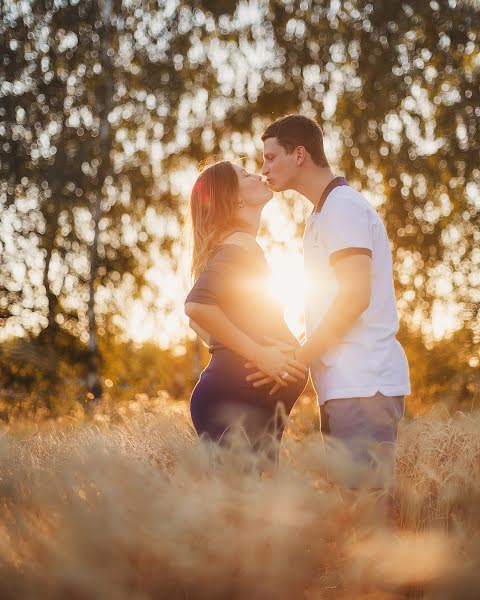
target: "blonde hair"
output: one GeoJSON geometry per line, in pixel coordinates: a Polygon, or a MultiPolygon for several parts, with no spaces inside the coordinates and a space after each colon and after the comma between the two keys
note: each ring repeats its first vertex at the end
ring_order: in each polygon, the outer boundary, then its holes
{"type": "Polygon", "coordinates": [[[206,264],[211,253],[233,231],[245,228],[245,224],[235,216],[236,211],[239,201],[239,187],[237,173],[230,161],[219,161],[203,169],[192,189],[190,200],[190,216],[193,238],[191,273],[194,280],[198,279],[206,264]]]}

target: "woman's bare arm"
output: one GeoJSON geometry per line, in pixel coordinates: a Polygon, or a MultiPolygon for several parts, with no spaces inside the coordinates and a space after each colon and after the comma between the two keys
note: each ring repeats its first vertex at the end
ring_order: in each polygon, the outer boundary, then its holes
{"type": "Polygon", "coordinates": [[[260,369],[268,373],[278,384],[285,385],[285,382],[278,375],[283,371],[295,371],[298,367],[293,360],[286,356],[285,351],[278,346],[264,346],[256,342],[248,336],[233,323],[228,318],[218,306],[191,302],[186,302],[185,309],[187,316],[193,320],[218,341],[238,354],[256,363],[260,369]],[[260,365],[264,366],[263,370],[260,365]]]}
{"type": "Polygon", "coordinates": [[[185,314],[211,336],[232,350],[245,357],[253,360],[262,347],[244,333],[229,320],[220,308],[215,305],[187,302],[185,306],[185,314]]]}
{"type": "Polygon", "coordinates": [[[192,329],[196,332],[198,336],[203,342],[206,346],[210,346],[210,342],[211,336],[197,323],[193,320],[194,319],[189,318],[189,324],[192,329]]]}

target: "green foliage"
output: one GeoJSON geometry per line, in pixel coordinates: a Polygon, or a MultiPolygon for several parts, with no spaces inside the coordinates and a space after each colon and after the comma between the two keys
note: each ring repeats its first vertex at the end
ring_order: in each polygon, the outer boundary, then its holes
{"type": "MultiPolygon", "coordinates": [[[[52,416],[75,413],[79,406],[86,409],[88,399],[86,358],[87,348],[73,336],[63,334],[57,341],[57,352],[47,346],[42,337],[10,340],[0,345],[0,378],[2,382],[0,402],[4,417],[35,411],[52,416]]],[[[209,356],[207,349],[196,342],[186,341],[183,353],[161,349],[151,342],[141,345],[119,341],[109,335],[100,338],[100,374],[105,400],[114,405],[134,400],[139,395],[150,398],[166,396],[174,400],[188,399],[202,369],[208,364],[209,356]]],[[[409,361],[413,395],[407,397],[407,414],[412,415],[427,412],[436,403],[442,404],[450,411],[470,409],[479,405],[480,368],[476,362],[468,365],[472,356],[469,352],[471,332],[466,329],[427,347],[420,333],[402,328],[399,333],[399,339],[405,349],[409,361]]],[[[302,431],[307,432],[318,428],[318,410],[313,389],[309,384],[292,417],[302,431]],[[300,427],[298,419],[304,422],[300,427]]]]}
{"type": "Polygon", "coordinates": [[[472,330],[465,328],[457,332],[449,338],[442,339],[426,347],[424,340],[419,332],[409,331],[405,328],[400,331],[399,339],[406,352],[409,364],[412,387],[412,394],[407,400],[407,412],[411,415],[427,412],[435,403],[440,403],[451,411],[460,410],[467,411],[477,406],[480,400],[480,372],[478,351],[473,353],[470,348],[475,347],[472,330]]]}
{"type": "MultiPolygon", "coordinates": [[[[6,294],[0,300],[0,309],[16,306],[5,318],[9,326],[25,327],[29,316],[34,325],[53,329],[59,325],[77,336],[89,334],[86,313],[89,300],[94,292],[97,323],[105,328],[105,314],[122,310],[119,288],[130,297],[138,297],[148,283],[143,276],[151,264],[150,246],[159,243],[168,252],[174,235],[167,229],[162,234],[150,222],[155,213],[167,216],[176,210],[179,200],[171,189],[168,171],[162,168],[162,155],[175,154],[182,99],[199,87],[216,85],[210,69],[205,69],[206,56],[189,57],[193,47],[200,45],[215,33],[212,14],[193,9],[188,2],[103,3],[96,0],[65,2],[6,3],[0,21],[2,60],[0,64],[0,175],[0,209],[3,217],[0,232],[0,287],[6,294]],[[110,6],[112,12],[106,16],[102,8],[110,6]],[[157,146],[157,158],[152,155],[152,146],[157,146]]],[[[213,3],[205,3],[207,10],[220,14],[228,13],[232,6],[215,9],[213,3]]]]}
{"type": "Polygon", "coordinates": [[[473,328],[479,320],[478,268],[480,173],[478,162],[480,146],[480,54],[479,49],[480,11],[478,3],[440,2],[406,2],[402,0],[343,0],[335,3],[318,0],[262,1],[262,22],[251,28],[248,52],[243,38],[230,53],[229,64],[233,69],[242,54],[246,63],[253,48],[264,48],[266,64],[253,66],[238,84],[230,88],[231,105],[226,118],[213,123],[215,133],[226,146],[233,131],[251,132],[253,127],[260,129],[276,117],[292,112],[299,112],[315,118],[323,125],[327,137],[338,140],[335,168],[346,174],[349,181],[372,194],[386,225],[392,247],[399,301],[404,318],[410,321],[414,313],[430,319],[435,297],[464,303],[463,320],[473,328]],[[447,281],[447,293],[438,284],[440,276],[447,281]]]}
{"type": "MultiPolygon", "coordinates": [[[[172,398],[184,398],[189,395],[196,381],[193,367],[195,347],[195,343],[187,343],[184,354],[177,355],[170,350],[162,350],[156,345],[152,343],[136,345],[131,342],[117,342],[113,340],[101,339],[100,350],[102,358],[102,377],[111,381],[113,385],[105,389],[115,402],[133,398],[136,394],[140,393],[152,397],[166,392],[172,398]]],[[[207,361],[203,350],[203,365],[207,361]]]]}
{"type": "Polygon", "coordinates": [[[198,349],[191,343],[182,358],[149,345],[139,348],[117,342],[120,333],[112,315],[124,313],[124,298],[138,298],[149,284],[145,275],[151,263],[151,246],[157,245],[174,270],[183,241],[169,224],[182,222],[181,199],[171,175],[214,154],[241,154],[244,141],[257,143],[261,127],[279,115],[296,111],[318,118],[328,136],[339,141],[336,167],[377,201],[392,244],[399,307],[407,325],[431,316],[434,299],[461,303],[465,329],[429,348],[416,333],[400,332],[412,369],[415,411],[438,400],[460,403],[473,401],[479,368],[467,365],[478,345],[480,297],[478,291],[480,100],[479,8],[477,3],[364,0],[261,0],[257,12],[245,12],[243,3],[149,1],[104,3],[96,0],[49,2],[3,2],[0,23],[0,324],[17,333],[23,328],[33,335],[1,345],[0,367],[5,395],[24,394],[55,412],[62,402],[85,401],[87,371],[86,341],[98,332],[100,377],[112,381],[111,396],[165,389],[175,396],[188,394],[198,374],[198,349]]]}
{"type": "MultiPolygon", "coordinates": [[[[76,337],[64,332],[57,332],[55,344],[50,345],[50,339],[43,334],[37,337],[13,338],[0,345],[0,379],[2,383],[0,394],[0,411],[6,420],[12,415],[39,413],[46,416],[54,416],[75,413],[80,405],[85,410],[89,401],[87,381],[88,371],[87,346],[76,337]]],[[[123,342],[112,336],[105,335],[99,338],[99,371],[104,397],[115,404],[133,400],[139,394],[149,397],[167,396],[173,399],[183,399],[189,396],[198,378],[199,370],[205,366],[208,360],[208,353],[205,347],[201,347],[195,342],[187,342],[182,352],[176,353],[171,350],[163,350],[153,343],[138,345],[131,342],[123,342]]]]}

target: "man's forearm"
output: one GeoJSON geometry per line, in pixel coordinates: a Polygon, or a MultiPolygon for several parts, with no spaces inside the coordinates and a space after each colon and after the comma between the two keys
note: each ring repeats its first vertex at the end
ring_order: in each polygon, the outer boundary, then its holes
{"type": "Polygon", "coordinates": [[[344,336],[348,332],[368,306],[368,304],[360,303],[356,297],[348,293],[339,293],[332,303],[321,323],[312,335],[301,348],[296,351],[296,356],[299,361],[309,365],[316,358],[331,350],[340,343],[344,336]]]}
{"type": "Polygon", "coordinates": [[[220,308],[214,305],[198,305],[196,304],[186,308],[187,315],[197,323],[203,329],[222,344],[249,360],[254,360],[256,353],[260,346],[253,340],[245,334],[229,320],[220,308]]]}

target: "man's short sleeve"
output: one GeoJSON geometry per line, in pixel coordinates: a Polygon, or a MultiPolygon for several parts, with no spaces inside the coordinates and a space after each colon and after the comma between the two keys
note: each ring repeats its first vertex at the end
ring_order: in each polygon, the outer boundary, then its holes
{"type": "Polygon", "coordinates": [[[334,265],[337,260],[345,256],[356,254],[363,254],[372,257],[373,245],[372,226],[370,221],[368,207],[363,205],[362,201],[343,193],[334,198],[331,202],[324,206],[318,220],[318,235],[328,254],[330,263],[334,265]]]}

